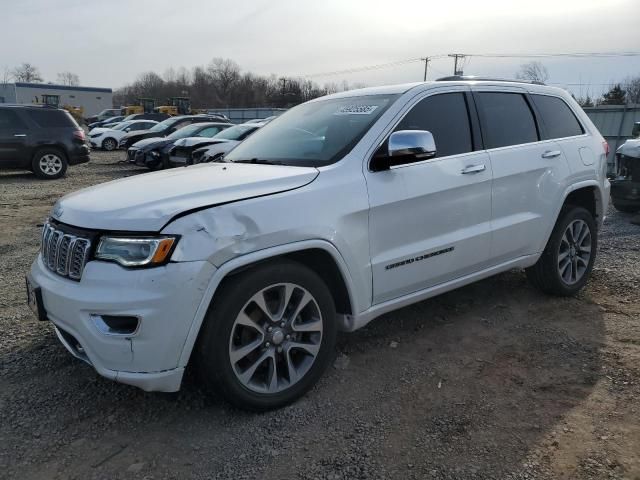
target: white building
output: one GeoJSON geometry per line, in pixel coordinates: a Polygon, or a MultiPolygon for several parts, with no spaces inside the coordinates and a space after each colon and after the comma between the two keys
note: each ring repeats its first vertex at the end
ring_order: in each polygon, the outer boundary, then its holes
{"type": "Polygon", "coordinates": [[[84,117],[95,115],[105,109],[113,107],[112,102],[113,93],[111,88],[105,88],[59,85],[40,83],[31,83],[18,82],[14,83],[0,83],[0,103],[11,103],[26,104],[49,103],[56,100],[59,106],[83,107],[84,117]]]}

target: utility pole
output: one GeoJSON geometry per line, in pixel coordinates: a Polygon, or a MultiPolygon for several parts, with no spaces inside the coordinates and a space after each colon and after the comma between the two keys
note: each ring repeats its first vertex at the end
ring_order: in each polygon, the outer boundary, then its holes
{"type": "Polygon", "coordinates": [[[458,60],[464,59],[466,55],[462,54],[449,54],[448,57],[450,57],[454,58],[454,75],[462,75],[463,73],[464,72],[458,70],[458,60]]]}
{"type": "Polygon", "coordinates": [[[423,60],[425,62],[424,75],[423,81],[426,81],[427,76],[428,64],[431,60],[429,57],[425,57],[420,60],[423,60]]]}

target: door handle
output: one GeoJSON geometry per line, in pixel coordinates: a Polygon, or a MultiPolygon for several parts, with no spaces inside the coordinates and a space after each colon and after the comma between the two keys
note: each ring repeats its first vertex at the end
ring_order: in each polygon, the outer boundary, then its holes
{"type": "Polygon", "coordinates": [[[561,155],[561,151],[557,150],[553,150],[555,151],[546,151],[540,156],[543,158],[553,158],[557,157],[561,155]]]}
{"type": "Polygon", "coordinates": [[[461,170],[461,174],[468,174],[479,173],[485,170],[486,168],[485,164],[480,164],[476,165],[471,165],[466,167],[461,170]]]}
{"type": "Polygon", "coordinates": [[[17,137],[25,137],[28,135],[24,134],[15,134],[12,136],[17,137]]]}

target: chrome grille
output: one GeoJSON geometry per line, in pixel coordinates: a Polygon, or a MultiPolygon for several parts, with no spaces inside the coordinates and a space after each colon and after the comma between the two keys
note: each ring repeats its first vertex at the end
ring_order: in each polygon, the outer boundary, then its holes
{"type": "Polygon", "coordinates": [[[45,223],[42,234],[42,244],[41,248],[42,260],[48,269],[60,275],[76,280],[80,280],[85,265],[88,259],[91,243],[89,239],[67,233],[55,227],[49,223],[45,223]]]}

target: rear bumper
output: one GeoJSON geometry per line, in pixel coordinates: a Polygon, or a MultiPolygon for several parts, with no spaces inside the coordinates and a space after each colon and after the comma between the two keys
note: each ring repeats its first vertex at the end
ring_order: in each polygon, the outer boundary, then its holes
{"type": "Polygon", "coordinates": [[[85,145],[85,146],[81,147],[75,152],[69,155],[68,161],[69,165],[75,165],[90,162],[90,152],[89,147],[85,145]]]}

